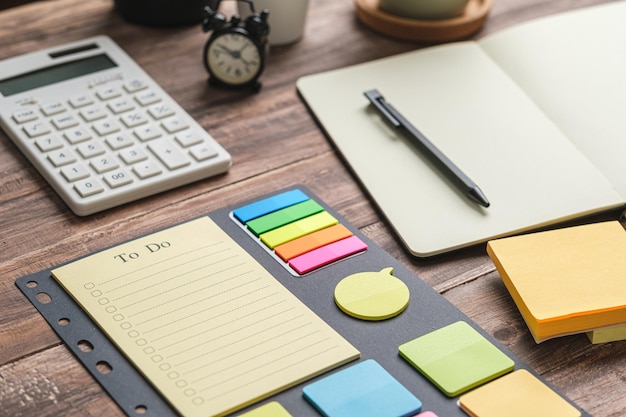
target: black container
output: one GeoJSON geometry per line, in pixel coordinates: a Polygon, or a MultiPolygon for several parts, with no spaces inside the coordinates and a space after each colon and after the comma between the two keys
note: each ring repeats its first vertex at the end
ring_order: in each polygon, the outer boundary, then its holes
{"type": "Polygon", "coordinates": [[[152,26],[158,26],[163,27],[191,25],[198,24],[202,21],[204,9],[205,5],[215,5],[216,0],[114,0],[115,9],[122,17],[131,22],[152,26]]]}

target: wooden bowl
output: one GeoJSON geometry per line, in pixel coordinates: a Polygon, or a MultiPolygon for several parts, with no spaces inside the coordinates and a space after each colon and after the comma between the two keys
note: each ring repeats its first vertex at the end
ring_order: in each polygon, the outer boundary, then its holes
{"type": "Polygon", "coordinates": [[[355,0],[357,17],[363,23],[375,31],[387,36],[403,40],[433,43],[459,40],[470,36],[478,31],[483,25],[493,5],[493,0],[470,0],[461,16],[449,19],[435,20],[421,20],[405,18],[388,13],[379,8],[379,0],[355,0]]]}

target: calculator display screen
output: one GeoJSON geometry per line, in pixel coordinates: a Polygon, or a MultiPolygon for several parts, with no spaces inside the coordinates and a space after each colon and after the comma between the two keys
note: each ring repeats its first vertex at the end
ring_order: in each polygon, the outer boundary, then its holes
{"type": "Polygon", "coordinates": [[[109,57],[105,54],[98,55],[73,61],[51,66],[16,76],[6,79],[0,80],[0,93],[4,96],[8,96],[63,81],[111,68],[117,67],[117,64],[109,57]]]}

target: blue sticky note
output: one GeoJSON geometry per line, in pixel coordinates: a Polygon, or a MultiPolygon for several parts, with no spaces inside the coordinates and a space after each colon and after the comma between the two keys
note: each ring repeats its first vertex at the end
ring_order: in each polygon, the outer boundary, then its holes
{"type": "Polygon", "coordinates": [[[308,385],[303,388],[304,397],[320,411],[325,417],[406,417],[415,415],[421,410],[422,402],[410,392],[374,360],[367,360],[343,370],[335,373],[323,379],[308,385]]]}
{"type": "Polygon", "coordinates": [[[240,222],[245,223],[253,219],[298,203],[308,200],[310,198],[299,189],[294,190],[285,192],[275,196],[267,198],[237,209],[233,211],[233,214],[240,222]]]}

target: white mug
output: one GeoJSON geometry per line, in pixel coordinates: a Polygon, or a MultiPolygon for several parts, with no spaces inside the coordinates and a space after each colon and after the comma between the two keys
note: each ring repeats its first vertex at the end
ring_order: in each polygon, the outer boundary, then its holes
{"type": "MultiPolygon", "coordinates": [[[[269,10],[268,22],[270,29],[268,40],[270,44],[276,46],[290,44],[300,39],[303,36],[308,6],[308,0],[254,0],[254,7],[256,12],[261,12],[264,8],[269,10]]],[[[244,18],[250,14],[250,9],[249,5],[243,2],[237,2],[240,15],[244,18]]]]}
{"type": "Polygon", "coordinates": [[[380,0],[379,6],[381,10],[399,16],[412,19],[424,19],[428,20],[447,19],[454,18],[462,15],[469,0],[380,0]]]}

